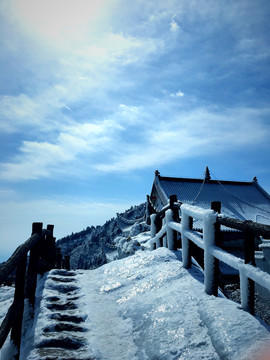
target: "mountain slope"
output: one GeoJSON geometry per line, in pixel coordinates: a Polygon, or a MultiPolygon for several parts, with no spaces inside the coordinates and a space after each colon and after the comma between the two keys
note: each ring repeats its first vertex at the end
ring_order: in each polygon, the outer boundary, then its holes
{"type": "Polygon", "coordinates": [[[61,247],[61,251],[63,255],[70,255],[70,263],[72,268],[81,269],[94,269],[106,263],[109,255],[113,251],[115,251],[114,239],[122,235],[125,229],[135,222],[134,220],[142,218],[145,214],[145,202],[137,206],[133,206],[123,213],[117,214],[117,217],[109,220],[103,225],[94,227],[95,226],[88,227],[80,232],[67,236],[57,241],[57,246],[61,247]]]}

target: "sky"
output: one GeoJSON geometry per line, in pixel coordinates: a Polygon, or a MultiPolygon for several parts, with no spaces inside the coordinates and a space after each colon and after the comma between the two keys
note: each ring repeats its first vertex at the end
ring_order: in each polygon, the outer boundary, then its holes
{"type": "Polygon", "coordinates": [[[250,181],[256,175],[261,186],[270,193],[270,171],[269,166],[270,144],[269,62],[270,4],[268,0],[217,1],[211,0],[126,1],[122,0],[0,0],[0,140],[0,260],[9,255],[31,235],[31,224],[36,221],[55,225],[55,236],[59,238],[92,225],[101,225],[116,214],[134,205],[144,202],[151,189],[156,168],[163,176],[202,177],[207,165],[213,179],[250,181]]]}

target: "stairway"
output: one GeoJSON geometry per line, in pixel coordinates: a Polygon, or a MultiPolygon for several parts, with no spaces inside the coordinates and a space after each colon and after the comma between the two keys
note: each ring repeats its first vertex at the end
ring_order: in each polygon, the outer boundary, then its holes
{"type": "Polygon", "coordinates": [[[38,315],[35,329],[34,348],[30,353],[27,360],[32,360],[36,359],[45,360],[95,360],[89,354],[88,343],[86,338],[87,326],[85,326],[86,314],[82,312],[80,304],[81,294],[81,289],[76,278],[78,276],[78,272],[63,270],[52,270],[49,273],[45,283],[44,292],[40,305],[40,312],[38,315]]]}

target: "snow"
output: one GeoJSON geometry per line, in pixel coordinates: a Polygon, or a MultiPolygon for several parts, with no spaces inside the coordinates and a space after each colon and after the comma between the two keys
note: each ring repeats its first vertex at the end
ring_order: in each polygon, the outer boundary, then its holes
{"type": "Polygon", "coordinates": [[[197,219],[204,220],[206,216],[210,216],[214,214],[214,211],[212,210],[206,210],[200,207],[195,206],[187,204],[182,204],[181,207],[181,214],[183,214],[183,212],[187,215],[197,219]]]}
{"type": "MultiPolygon", "coordinates": [[[[51,316],[54,312],[48,305],[52,298],[58,297],[57,304],[65,304],[73,298],[76,307],[64,312],[83,319],[83,347],[78,350],[67,350],[66,358],[90,358],[104,360],[145,360],[149,359],[172,360],[265,360],[270,358],[270,329],[259,319],[244,311],[246,296],[247,277],[255,276],[259,283],[268,286],[269,278],[257,269],[255,274],[251,265],[245,265],[241,259],[234,265],[240,270],[242,298],[242,306],[223,297],[221,293],[216,297],[207,295],[205,291],[205,280],[201,269],[194,263],[190,269],[186,269],[183,263],[184,255],[188,250],[185,238],[192,233],[195,240],[201,244],[203,235],[189,230],[188,216],[197,216],[205,222],[204,232],[209,234],[210,241],[204,243],[211,257],[216,256],[226,260],[225,252],[213,246],[213,226],[215,214],[210,210],[202,211],[190,206],[185,206],[182,210],[182,224],[177,224],[172,221],[172,214],[168,212],[166,225],[161,232],[175,227],[182,232],[183,250],[173,251],[163,247],[154,251],[150,251],[157,238],[151,239],[150,231],[138,232],[142,230],[148,230],[146,226],[134,224],[131,237],[119,237],[115,239],[118,254],[113,253],[111,262],[93,270],[74,270],[73,288],[68,294],[57,291],[61,276],[53,270],[38,279],[34,320],[30,319],[27,301],[25,307],[21,353],[20,360],[41,360],[39,344],[52,336],[50,332],[59,321],[51,316]]],[[[13,288],[0,287],[0,318],[4,316],[12,300],[13,288]]],[[[12,343],[7,341],[2,351],[1,360],[11,360],[12,343]]],[[[65,330],[61,336],[79,339],[78,332],[65,330]]],[[[59,349],[50,348],[45,356],[55,355],[59,349]]],[[[227,259],[229,263],[233,262],[231,255],[227,259]]],[[[170,233],[166,240],[171,244],[170,233]]],[[[61,309],[56,313],[63,314],[61,309]]]]}
{"type": "Polygon", "coordinates": [[[118,257],[120,259],[134,254],[134,253],[140,249],[144,249],[144,245],[149,239],[150,235],[148,231],[140,233],[139,234],[131,237],[119,236],[114,239],[117,249],[117,256],[113,257],[115,261],[118,257]]]}
{"type": "MultiPolygon", "coordinates": [[[[233,360],[251,360],[270,339],[269,331],[263,326],[259,320],[241,309],[240,305],[220,296],[216,297],[210,296],[204,292],[203,273],[195,266],[188,270],[183,267],[181,250],[174,252],[163,247],[153,251],[138,251],[132,256],[117,260],[93,270],[76,270],[76,283],[79,289],[76,294],[78,307],[72,314],[79,314],[85,318],[84,326],[87,331],[83,333],[87,340],[87,345],[84,350],[87,356],[104,360],[142,360],[146,359],[187,360],[214,360],[218,359],[233,360]]],[[[37,309],[35,321],[25,334],[23,359],[32,360],[39,359],[37,353],[26,344],[37,344],[44,336],[43,329],[52,325],[52,320],[47,320],[46,315],[51,312],[45,305],[46,298],[56,294],[52,289],[52,271],[40,281],[36,299],[41,302],[37,309]]]]}
{"type": "Polygon", "coordinates": [[[14,287],[8,286],[1,286],[0,289],[0,321],[1,323],[3,319],[6,314],[8,309],[11,305],[13,301],[14,289],[14,287]]]}
{"type": "MultiPolygon", "coordinates": [[[[14,291],[14,287],[8,286],[1,286],[0,289],[0,325],[2,322],[7,312],[13,301],[14,291]]],[[[2,360],[5,353],[5,358],[3,359],[8,360],[9,356],[7,352],[6,353],[6,348],[9,347],[9,352],[13,354],[13,351],[11,351],[11,346],[10,342],[8,338],[0,351],[0,360],[1,358],[2,360]]]]}

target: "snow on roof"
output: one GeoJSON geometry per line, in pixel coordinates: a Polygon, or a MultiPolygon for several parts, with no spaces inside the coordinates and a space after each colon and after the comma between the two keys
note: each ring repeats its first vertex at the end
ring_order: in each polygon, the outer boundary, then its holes
{"type": "Polygon", "coordinates": [[[206,181],[202,179],[179,178],[169,177],[164,177],[157,175],[154,181],[154,185],[163,202],[165,194],[168,201],[170,195],[175,194],[181,202],[198,206],[209,210],[212,201],[220,201],[222,205],[221,211],[224,215],[242,220],[249,220],[270,225],[270,197],[266,191],[259,186],[256,180],[249,182],[227,181],[212,180],[206,181]]]}

